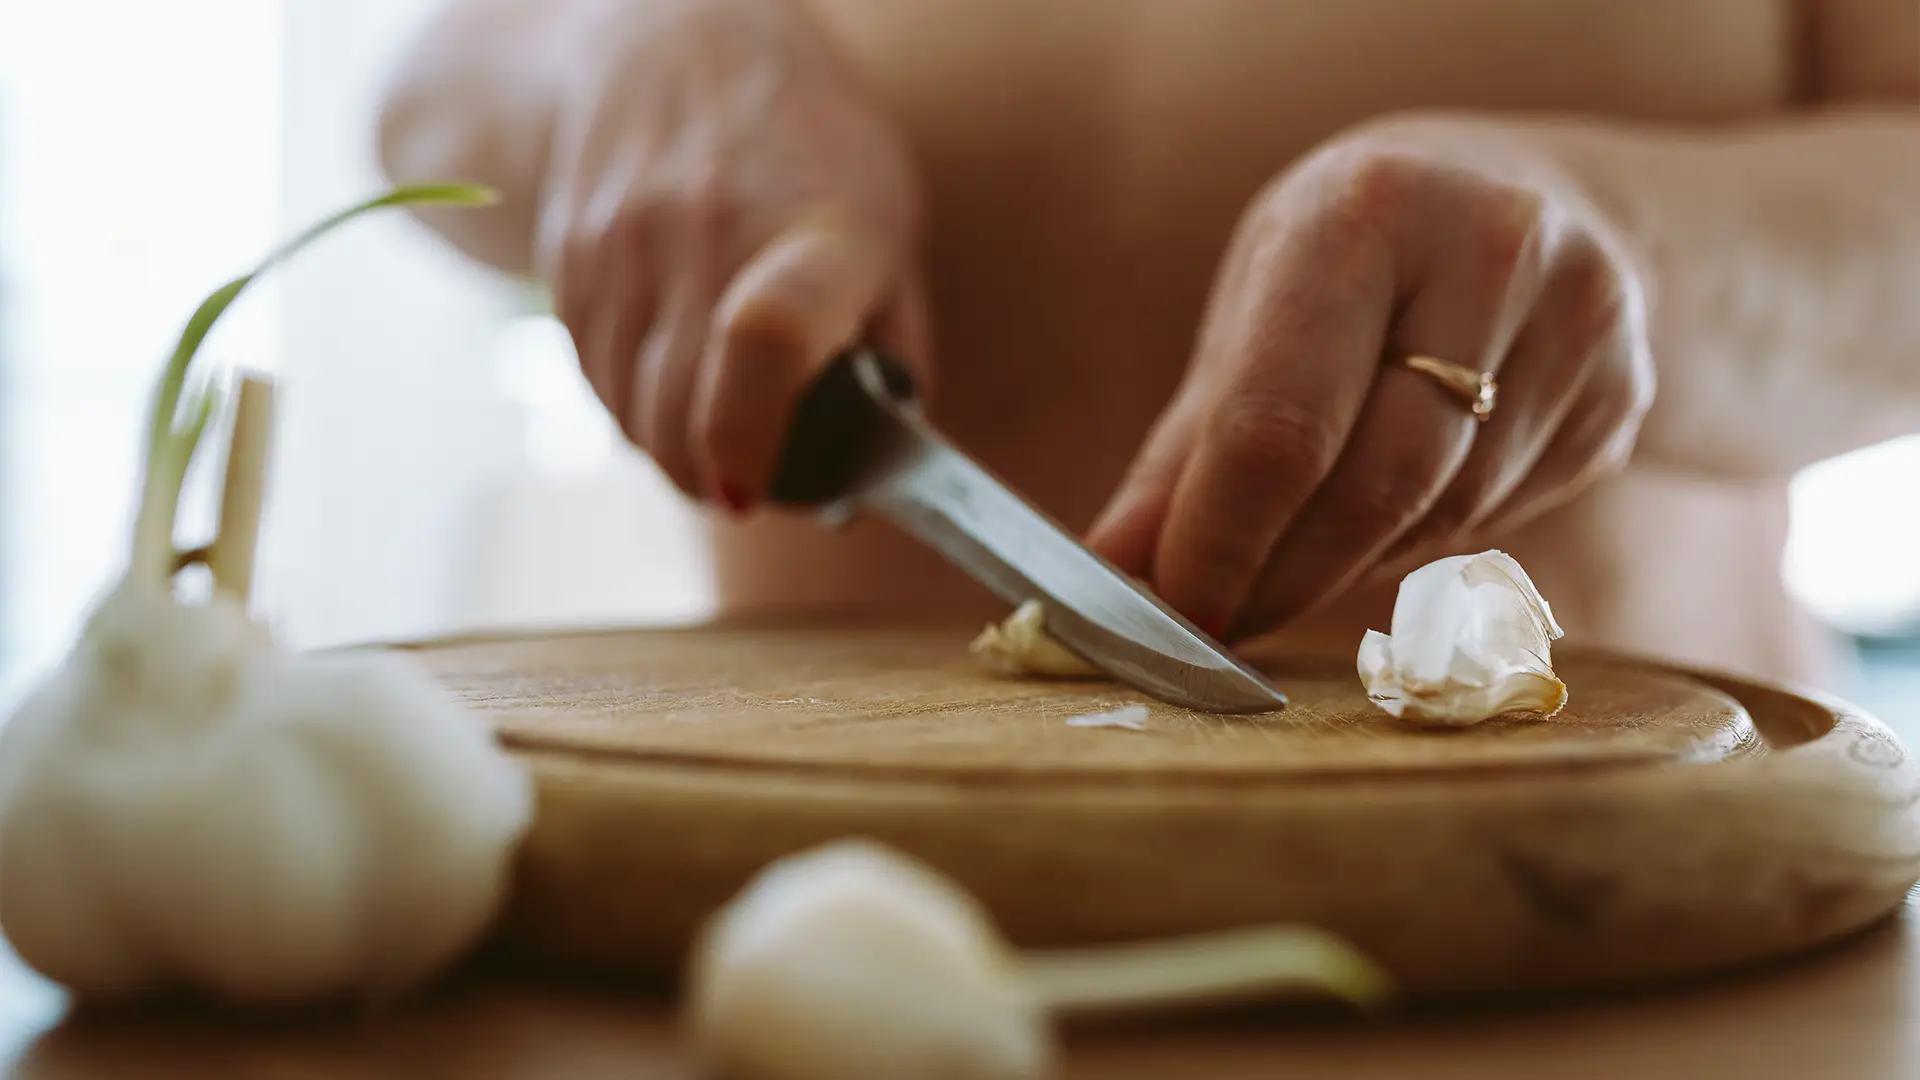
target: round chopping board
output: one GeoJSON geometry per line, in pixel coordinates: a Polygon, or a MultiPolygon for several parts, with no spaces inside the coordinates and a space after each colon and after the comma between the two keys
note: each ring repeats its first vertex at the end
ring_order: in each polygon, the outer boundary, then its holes
{"type": "Polygon", "coordinates": [[[967,655],[969,629],[790,622],[458,640],[408,646],[444,684],[482,714],[536,775],[540,804],[500,936],[508,946],[549,960],[649,975],[672,975],[702,922],[770,859],[841,836],[869,836],[924,857],[975,892],[1012,940],[1028,948],[1110,942],[1278,921],[1314,923],[1350,937],[1416,992],[1574,987],[1672,977],[1795,951],[1857,929],[1893,909],[1920,874],[1920,774],[1898,740],[1875,720],[1820,696],[1626,658],[1564,651],[1554,658],[1571,700],[1554,719],[1501,718],[1463,729],[1423,728],[1391,718],[1367,701],[1349,659],[1250,655],[1290,696],[1289,708],[1266,716],[1220,717],[1168,706],[1108,680],[1066,682],[998,676],[967,655]],[[1135,703],[1149,707],[1141,730],[1068,722],[1135,703]]]}

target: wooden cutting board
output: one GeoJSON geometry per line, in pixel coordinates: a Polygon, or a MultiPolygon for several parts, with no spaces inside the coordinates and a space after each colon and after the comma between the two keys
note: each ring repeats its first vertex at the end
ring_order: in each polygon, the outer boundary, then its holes
{"type": "Polygon", "coordinates": [[[1920,874],[1920,770],[1886,727],[1833,699],[1625,658],[1565,651],[1555,657],[1571,703],[1553,720],[1501,719],[1463,730],[1422,729],[1390,718],[1366,701],[1349,658],[1251,655],[1293,698],[1289,710],[1263,717],[1225,718],[1169,707],[1109,681],[1066,683],[1004,678],[980,667],[965,650],[973,629],[766,622],[679,629],[445,641],[408,647],[448,686],[479,710],[538,777],[540,807],[500,936],[508,946],[548,960],[645,975],[672,975],[698,925],[769,859],[840,836],[868,835],[924,857],[975,891],[1016,943],[1031,947],[1123,940],[1273,921],[1302,921],[1337,930],[1368,950],[1416,992],[1540,989],[1663,979],[1796,951],[1857,929],[1892,910],[1920,874]],[[1144,731],[1069,725],[1067,719],[1140,701],[1151,707],[1144,731]]]}

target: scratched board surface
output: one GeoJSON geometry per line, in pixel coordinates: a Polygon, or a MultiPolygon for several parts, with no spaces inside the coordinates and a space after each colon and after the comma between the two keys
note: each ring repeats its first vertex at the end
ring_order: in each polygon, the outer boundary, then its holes
{"type": "Polygon", "coordinates": [[[1109,680],[1065,681],[1003,676],[968,655],[965,631],[824,629],[803,635],[773,626],[695,629],[673,634],[584,634],[544,639],[532,655],[526,642],[475,642],[444,646],[425,654],[435,673],[516,743],[662,758],[700,759],[817,769],[970,773],[1261,776],[1361,771],[1482,769],[1543,764],[1611,764],[1716,758],[1760,749],[1746,711],[1732,698],[1697,682],[1629,663],[1573,659],[1561,673],[1572,689],[1569,706],[1553,719],[1504,717],[1464,730],[1425,728],[1390,717],[1367,700],[1352,666],[1319,659],[1271,665],[1290,707],[1264,717],[1222,717],[1169,706],[1109,680]],[[1072,726],[1068,719],[1133,704],[1149,707],[1143,730],[1072,726]]]}
{"type": "Polygon", "coordinates": [[[1033,947],[1146,938],[1271,921],[1303,921],[1347,935],[1417,991],[1510,990],[1646,982],[1779,955],[1853,931],[1897,905],[1920,872],[1920,783],[1906,749],[1882,726],[1840,704],[1747,680],[1562,649],[1553,658],[1571,693],[1567,710],[1552,719],[1501,718],[1465,729],[1423,728],[1391,718],[1365,699],[1350,657],[1249,656],[1289,693],[1291,706],[1270,716],[1218,717],[1166,706],[1107,680],[1064,682],[999,676],[967,654],[973,629],[791,622],[420,643],[410,650],[534,771],[539,816],[522,849],[502,940],[548,961],[657,976],[677,970],[704,920],[772,859],[853,834],[880,840],[932,863],[977,896],[1013,941],[1033,947]],[[1070,718],[1145,704],[1144,730],[1070,725],[1070,718]]]}

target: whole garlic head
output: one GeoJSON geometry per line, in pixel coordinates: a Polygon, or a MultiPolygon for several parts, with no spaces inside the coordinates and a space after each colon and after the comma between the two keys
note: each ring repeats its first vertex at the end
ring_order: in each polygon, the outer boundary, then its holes
{"type": "Polygon", "coordinates": [[[1518,563],[1501,551],[1491,550],[1477,554],[1443,558],[1413,571],[1400,583],[1389,635],[1371,629],[1364,635],[1357,657],[1359,675],[1371,699],[1395,717],[1443,725],[1468,725],[1505,713],[1530,712],[1552,717],[1565,705],[1568,691],[1551,667],[1550,644],[1564,635],[1549,606],[1518,563]]]}
{"type": "Polygon", "coordinates": [[[164,988],[189,988],[251,1003],[395,993],[417,985],[466,948],[490,921],[504,893],[512,851],[532,818],[532,788],[522,769],[494,745],[491,733],[397,654],[295,656],[273,648],[262,629],[230,602],[182,605],[143,584],[111,592],[96,610],[80,647],[28,696],[0,733],[0,930],[30,966],[85,996],[118,997],[164,988]]]}
{"type": "Polygon", "coordinates": [[[898,1080],[935,1076],[952,1080],[1025,1080],[1045,1075],[1054,1053],[1047,1018],[987,915],[970,896],[930,868],[904,855],[865,841],[849,839],[790,856],[768,866],[712,921],[696,948],[689,979],[688,1005],[693,1036],[703,1056],[719,1075],[757,1080],[898,1080]]]}

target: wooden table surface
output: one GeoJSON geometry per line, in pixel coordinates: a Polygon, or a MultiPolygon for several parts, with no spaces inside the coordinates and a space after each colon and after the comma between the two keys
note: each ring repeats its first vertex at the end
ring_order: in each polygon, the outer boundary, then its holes
{"type": "MultiPolygon", "coordinates": [[[[1420,1011],[1374,1027],[1334,1019],[1277,1021],[1256,1017],[1075,1034],[1061,1075],[1078,1080],[1292,1078],[1482,1080],[1716,1077],[1810,1080],[1890,1080],[1920,1076],[1920,905],[1911,899],[1901,915],[1848,942],[1793,961],[1682,988],[1577,1001],[1420,1011]]],[[[269,1025],[183,1012],[68,1016],[59,994],[0,952],[0,1075],[10,1080],[74,1080],[99,1077],[211,1080],[456,1077],[468,1080],[555,1078],[692,1078],[680,1050],[670,1007],[658,999],[601,988],[482,975],[470,976],[387,1018],[313,1019],[269,1025]]]]}

